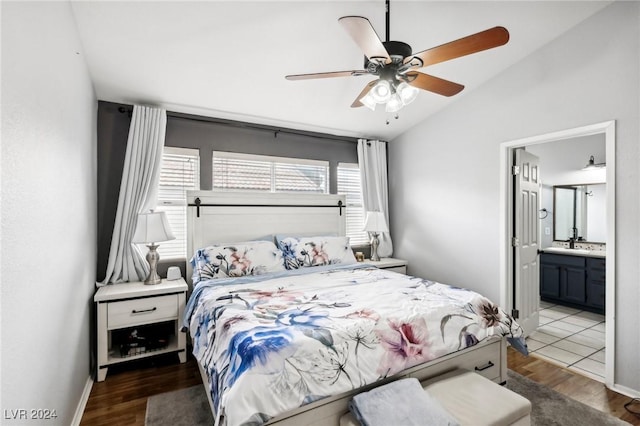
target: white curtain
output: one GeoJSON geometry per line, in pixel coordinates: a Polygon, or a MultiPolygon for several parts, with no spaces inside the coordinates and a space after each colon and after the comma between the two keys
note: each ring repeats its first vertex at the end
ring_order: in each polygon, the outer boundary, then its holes
{"type": "MultiPolygon", "coordinates": [[[[386,151],[387,145],[385,141],[358,139],[358,160],[361,176],[363,195],[363,202],[365,211],[381,211],[384,215],[388,226],[390,226],[389,222],[388,199],[387,168],[387,155],[386,151]]],[[[380,242],[378,249],[378,255],[381,257],[390,257],[393,252],[393,247],[391,237],[389,232],[383,232],[379,238],[380,242]]]]}
{"type": "Polygon", "coordinates": [[[166,110],[136,105],[133,110],[131,123],[129,131],[118,203],[105,279],[96,286],[103,286],[109,283],[115,283],[144,280],[149,271],[149,267],[138,247],[131,243],[137,222],[137,214],[155,208],[157,203],[157,192],[166,128],[166,110]]]}

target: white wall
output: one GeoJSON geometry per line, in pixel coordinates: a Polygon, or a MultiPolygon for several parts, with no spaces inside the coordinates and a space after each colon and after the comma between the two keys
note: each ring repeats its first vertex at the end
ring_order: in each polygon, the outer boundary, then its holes
{"type": "Polygon", "coordinates": [[[589,241],[598,242],[606,242],[606,186],[602,185],[590,185],[586,187],[587,191],[591,193],[587,199],[587,235],[589,241]]]}
{"type": "Polygon", "coordinates": [[[423,122],[389,144],[390,195],[391,225],[394,238],[395,256],[408,259],[410,273],[478,290],[494,300],[500,300],[500,192],[500,143],[523,138],[616,119],[616,240],[617,296],[616,382],[640,392],[640,370],[638,364],[640,341],[637,325],[640,321],[639,226],[639,144],[640,4],[633,2],[615,2],[476,90],[465,95],[449,108],[423,122]]]}
{"type": "Polygon", "coordinates": [[[545,208],[547,212],[546,216],[541,213],[542,218],[540,222],[541,236],[541,248],[546,248],[551,246],[554,238],[554,225],[553,216],[554,212],[553,187],[545,184],[542,185],[540,194],[541,200],[541,208],[545,208]]]}
{"type": "Polygon", "coordinates": [[[96,275],[96,124],[97,104],[68,2],[2,2],[2,154],[1,171],[2,201],[1,212],[2,270],[1,311],[2,320],[1,377],[3,424],[29,424],[70,425],[90,373],[90,341],[91,303],[96,275]],[[57,418],[53,421],[9,420],[5,410],[38,409],[56,410],[57,418]]]}
{"type": "Polygon", "coordinates": [[[541,176],[541,182],[546,185],[571,185],[606,182],[606,169],[600,168],[593,170],[581,170],[589,161],[590,154],[594,156],[596,163],[606,163],[605,146],[605,139],[604,134],[597,134],[588,136],[574,138],[548,143],[527,146],[525,150],[540,158],[541,176]]]}

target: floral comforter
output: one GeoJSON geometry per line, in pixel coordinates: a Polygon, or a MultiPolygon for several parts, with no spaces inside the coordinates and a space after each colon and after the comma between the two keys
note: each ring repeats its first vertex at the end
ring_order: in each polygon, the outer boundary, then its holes
{"type": "Polygon", "coordinates": [[[190,300],[184,319],[193,339],[194,354],[208,375],[211,395],[216,411],[216,424],[224,423],[228,425],[261,424],[282,413],[322,398],[352,390],[394,374],[402,370],[466,348],[495,335],[521,340],[522,330],[516,322],[492,302],[475,292],[384,270],[356,266],[320,270],[309,268],[303,272],[257,282],[236,283],[232,280],[212,280],[199,283],[190,300]]]}

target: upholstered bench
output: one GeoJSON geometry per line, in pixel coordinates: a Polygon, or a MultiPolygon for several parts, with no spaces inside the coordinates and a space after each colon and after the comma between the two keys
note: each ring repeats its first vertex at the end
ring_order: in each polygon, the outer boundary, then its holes
{"type": "MultiPolygon", "coordinates": [[[[507,389],[476,373],[458,369],[426,381],[422,383],[424,389],[434,398],[452,415],[458,420],[461,425],[480,426],[484,425],[499,426],[505,425],[526,426],[530,425],[531,404],[529,400],[507,389]]],[[[357,422],[350,412],[340,417],[340,426],[359,426],[357,422]]]]}

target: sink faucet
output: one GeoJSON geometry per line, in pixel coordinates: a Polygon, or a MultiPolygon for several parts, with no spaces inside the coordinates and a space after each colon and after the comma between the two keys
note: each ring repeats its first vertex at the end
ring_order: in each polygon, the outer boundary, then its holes
{"type": "Polygon", "coordinates": [[[573,227],[572,230],[572,236],[568,239],[570,249],[574,249],[575,247],[575,242],[578,238],[577,234],[578,232],[577,227],[573,227]]]}

